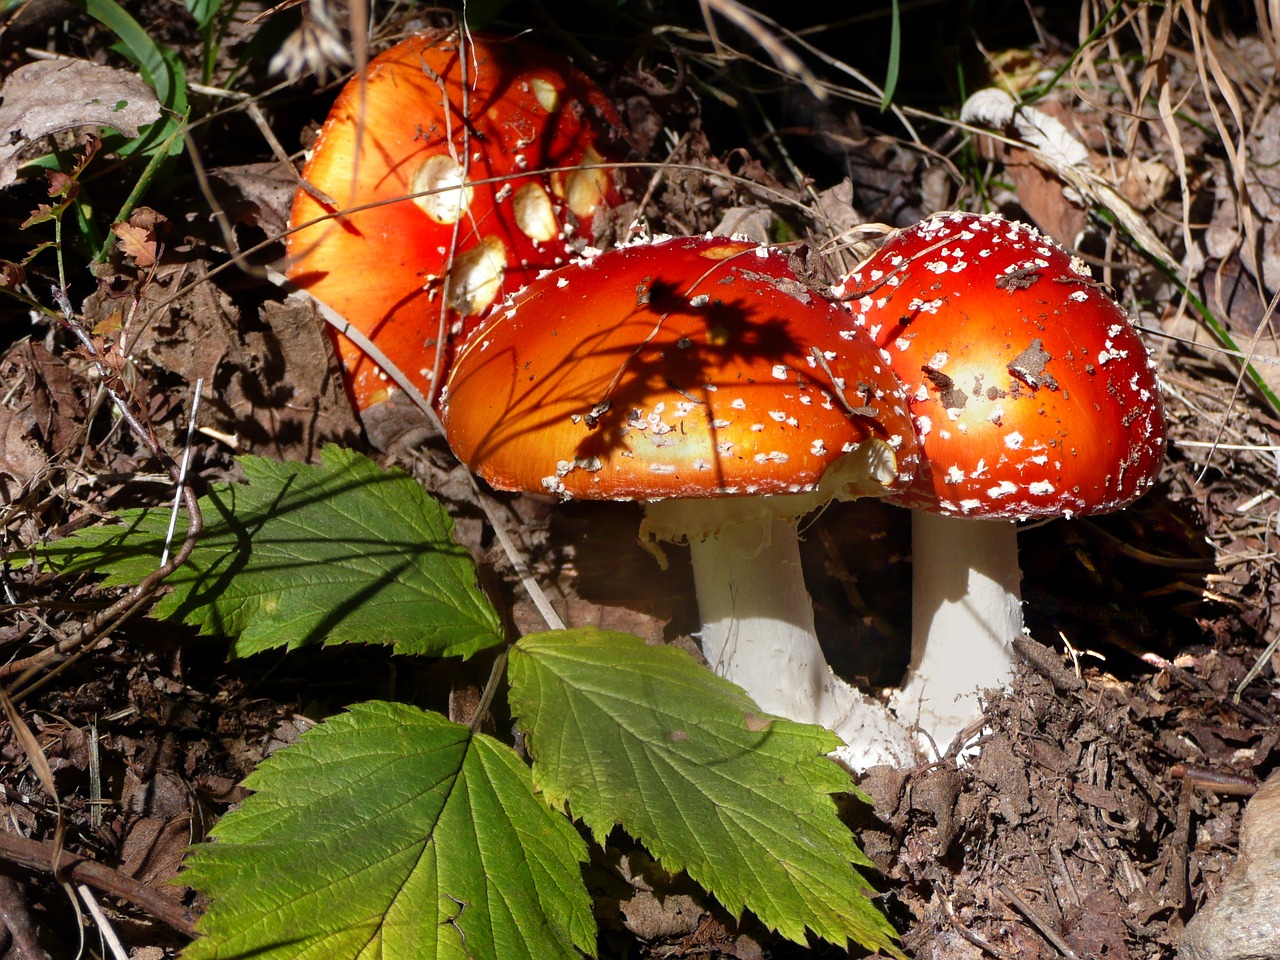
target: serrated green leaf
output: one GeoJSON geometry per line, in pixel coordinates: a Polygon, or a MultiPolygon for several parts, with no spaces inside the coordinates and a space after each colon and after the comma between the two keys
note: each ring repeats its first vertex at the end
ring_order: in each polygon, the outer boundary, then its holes
{"type": "Polygon", "coordinates": [[[840,741],[822,728],[764,716],[741,689],[709,672],[677,648],[647,645],[638,638],[588,628],[525,636],[512,649],[509,667],[511,707],[534,759],[534,780],[552,806],[567,803],[599,839],[617,823],[643,843],[670,870],[684,869],[735,914],[746,908],[790,940],[805,942],[805,929],[839,945],[849,938],[864,946],[895,952],[892,928],[870,900],[871,889],[854,865],[871,866],[838,816],[831,793],[854,790],[847,773],[825,757],[840,741]]]}
{"type": "Polygon", "coordinates": [[[541,960],[578,958],[575,948],[592,953],[596,928],[579,866],[587,847],[569,822],[534,796],[528,769],[507,746],[433,714],[400,704],[372,702],[328,720],[264,762],[244,784],[255,791],[239,809],[226,815],[212,833],[216,841],[196,848],[182,879],[214,899],[199,925],[202,937],[185,950],[185,960],[222,960],[251,957],[257,960],[541,960]]]}
{"type": "MultiPolygon", "coordinates": [[[[165,581],[174,589],[155,606],[154,615],[197,625],[201,632],[237,637],[231,654],[242,656],[277,647],[293,648],[314,643],[380,643],[404,654],[466,656],[502,641],[499,616],[477,585],[474,565],[467,551],[452,540],[452,522],[439,503],[400,471],[384,471],[367,458],[331,445],[323,450],[321,466],[280,463],[256,457],[242,458],[246,484],[218,484],[200,502],[206,526],[191,560],[165,581]]],[[[123,525],[90,527],[44,548],[47,565],[63,573],[104,573],[109,586],[135,583],[158,566],[169,521],[169,510],[137,510],[122,514],[123,525]]],[[[180,523],[174,543],[182,542],[186,523],[180,523]]]]}

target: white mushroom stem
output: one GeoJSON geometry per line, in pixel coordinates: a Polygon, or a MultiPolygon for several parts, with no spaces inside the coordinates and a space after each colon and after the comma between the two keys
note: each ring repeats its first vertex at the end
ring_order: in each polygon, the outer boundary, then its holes
{"type": "Polygon", "coordinates": [[[732,513],[705,535],[689,535],[696,591],[702,625],[700,640],[706,658],[716,672],[744,689],[764,712],[829,728],[847,743],[833,755],[856,772],[881,763],[900,765],[914,761],[914,748],[908,733],[886,708],[832,673],[816,636],[811,603],[803,580],[796,520],[760,507],[745,516],[741,501],[673,500],[648,505],[646,525],[652,530],[709,528],[709,517],[723,510],[732,513]]]}
{"type": "Polygon", "coordinates": [[[1012,642],[1023,631],[1016,526],[1011,521],[966,519],[916,511],[912,514],[913,615],[911,664],[902,689],[894,698],[893,707],[903,723],[918,730],[923,750],[945,752],[955,736],[981,714],[980,694],[985,689],[1002,687],[1011,681],[1015,664],[1012,642]]]}
{"type": "Polygon", "coordinates": [[[755,523],[735,523],[713,538],[694,540],[690,545],[698,604],[702,623],[700,638],[704,654],[714,671],[747,690],[763,710],[803,722],[832,725],[842,717],[845,697],[838,695],[839,681],[829,669],[815,633],[810,599],[804,588],[795,522],[766,516],[755,523]]]}

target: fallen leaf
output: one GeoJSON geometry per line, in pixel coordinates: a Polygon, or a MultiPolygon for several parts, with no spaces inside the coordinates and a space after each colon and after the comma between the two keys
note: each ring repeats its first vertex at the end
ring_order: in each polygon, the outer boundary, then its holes
{"type": "Polygon", "coordinates": [[[282,234],[288,227],[290,205],[298,184],[298,174],[278,161],[215,168],[210,171],[210,179],[218,185],[217,196],[222,202],[228,215],[233,222],[260,227],[271,235],[282,234]]]}
{"type": "Polygon", "coordinates": [[[137,136],[140,128],[160,118],[159,103],[152,89],[136,73],[81,61],[39,61],[15,69],[0,87],[0,130],[7,131],[0,145],[0,188],[18,180],[18,170],[25,156],[36,142],[49,135],[84,126],[106,126],[130,137],[137,136]]]}
{"type": "Polygon", "coordinates": [[[32,439],[28,429],[21,419],[6,407],[0,405],[0,505],[8,504],[19,488],[30,480],[46,464],[46,459],[32,439]]]}
{"type": "Polygon", "coordinates": [[[171,818],[153,817],[141,817],[130,824],[123,840],[119,854],[121,872],[177,899],[181,899],[186,892],[182,887],[169,882],[177,876],[191,839],[191,817],[186,813],[171,818]]]}
{"type": "Polygon", "coordinates": [[[20,264],[5,260],[0,260],[0,287],[15,287],[23,283],[26,277],[24,267],[20,264]]]}
{"type": "Polygon", "coordinates": [[[129,223],[119,222],[112,225],[111,229],[120,241],[120,250],[124,255],[133,259],[139,268],[148,268],[156,263],[157,245],[154,233],[143,228],[137,227],[129,223]]]}
{"type": "Polygon", "coordinates": [[[162,238],[167,229],[168,221],[164,216],[151,208],[143,206],[134,210],[128,222],[119,222],[112,224],[111,231],[119,238],[121,251],[135,262],[136,266],[144,269],[155,264],[160,254],[162,238]]]}

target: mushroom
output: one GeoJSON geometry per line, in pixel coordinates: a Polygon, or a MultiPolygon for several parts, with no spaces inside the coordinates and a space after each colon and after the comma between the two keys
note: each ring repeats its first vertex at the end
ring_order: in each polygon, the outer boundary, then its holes
{"type": "Polygon", "coordinates": [[[915,440],[898,385],[869,338],[853,329],[847,315],[797,281],[783,254],[749,241],[709,237],[628,244],[553,272],[500,306],[460,350],[446,386],[441,412],[447,438],[461,460],[498,489],[544,492],[561,497],[643,501],[643,537],[690,543],[704,654],[715,671],[744,688],[766,712],[831,728],[849,744],[838,756],[856,770],[913,756],[909,736],[884,708],[832,673],[817,640],[799,558],[796,520],[829,500],[878,495],[906,487],[916,468],[915,440]]]}
{"type": "MultiPolygon", "coordinates": [[[[412,382],[430,397],[434,370],[449,359],[435,356],[438,341],[463,338],[496,299],[532,280],[539,272],[564,264],[591,240],[595,213],[621,199],[612,175],[598,164],[619,156],[620,121],[612,105],[594,84],[561,57],[524,42],[458,36],[454,31],[431,31],[412,36],[373,58],[363,76],[345,85],[320,132],[302,176],[319,194],[300,188],[293,203],[288,249],[290,280],[322,300],[397,361],[412,382]]],[[[362,410],[386,398],[391,387],[384,373],[350,340],[338,335],[337,346],[356,408],[362,410]]]]}
{"type": "Polygon", "coordinates": [[[882,346],[906,390],[921,452],[921,468],[910,488],[890,498],[913,509],[913,636],[911,665],[894,709],[940,749],[979,715],[978,690],[1007,684],[1013,673],[1012,641],[1023,632],[1015,519],[1106,513],[1126,507],[1154,484],[1164,456],[1164,417],[1154,365],[1125,314],[1077,259],[1030,227],[995,216],[947,212],[895,233],[834,290],[853,310],[857,325],[882,346]]]}

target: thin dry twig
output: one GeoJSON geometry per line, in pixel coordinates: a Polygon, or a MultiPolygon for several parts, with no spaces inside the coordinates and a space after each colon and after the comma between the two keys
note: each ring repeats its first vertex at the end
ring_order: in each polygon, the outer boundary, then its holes
{"type": "Polygon", "coordinates": [[[1000,884],[995,888],[1000,894],[1008,899],[1014,906],[1059,953],[1068,960],[1079,960],[1078,955],[1046,921],[1020,896],[1006,885],[1000,884]]]}
{"type": "Polygon", "coordinates": [[[17,953],[19,960],[43,960],[45,953],[38,940],[36,929],[25,899],[17,882],[7,875],[0,874],[0,922],[8,931],[12,940],[12,948],[17,953]]]}
{"type": "Polygon", "coordinates": [[[971,944],[988,954],[996,960],[1012,960],[1010,955],[999,949],[961,922],[949,897],[939,890],[938,894],[942,902],[949,921],[958,934],[971,944]]]}
{"type": "Polygon", "coordinates": [[[55,850],[52,844],[20,837],[0,831],[0,858],[28,869],[57,875],[71,881],[85,884],[132,904],[180,933],[193,937],[196,933],[196,916],[170,898],[107,866],[87,857],[65,851],[59,852],[55,866],[55,850]]]}

